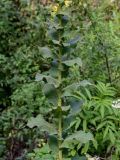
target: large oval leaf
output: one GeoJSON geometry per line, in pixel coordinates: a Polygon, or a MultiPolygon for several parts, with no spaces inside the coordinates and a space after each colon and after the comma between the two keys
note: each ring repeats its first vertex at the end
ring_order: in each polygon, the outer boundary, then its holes
{"type": "Polygon", "coordinates": [[[43,58],[48,58],[52,57],[52,53],[49,47],[45,46],[46,47],[39,47],[39,50],[43,58]]]}
{"type": "Polygon", "coordinates": [[[45,131],[51,134],[53,134],[57,133],[57,131],[54,125],[49,123],[44,119],[42,115],[39,114],[37,117],[31,117],[28,121],[27,125],[29,128],[38,127],[40,128],[41,132],[44,132],[45,131]]]}
{"type": "Polygon", "coordinates": [[[60,85],[59,84],[58,80],[50,76],[42,75],[44,74],[37,73],[35,79],[37,81],[42,81],[44,78],[46,80],[48,84],[53,84],[56,88],[60,85]]]}
{"type": "Polygon", "coordinates": [[[62,63],[68,66],[78,65],[78,66],[82,67],[82,62],[80,58],[79,57],[71,60],[69,60],[63,61],[62,63]]]}
{"type": "Polygon", "coordinates": [[[48,102],[54,105],[55,106],[57,106],[58,102],[58,98],[57,89],[53,86],[55,85],[49,84],[45,84],[43,88],[43,91],[45,95],[48,100],[48,102]]]}
{"type": "Polygon", "coordinates": [[[74,142],[78,143],[76,142],[83,144],[84,144],[90,141],[91,140],[93,140],[93,135],[89,132],[90,133],[86,133],[83,131],[78,131],[74,133],[66,138],[62,144],[62,146],[60,147],[65,148],[72,148],[70,147],[76,143],[74,142]]]}

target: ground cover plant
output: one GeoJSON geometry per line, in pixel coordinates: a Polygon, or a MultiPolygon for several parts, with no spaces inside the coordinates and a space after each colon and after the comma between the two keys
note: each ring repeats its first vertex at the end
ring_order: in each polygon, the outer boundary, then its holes
{"type": "Polygon", "coordinates": [[[51,1],[37,0],[1,0],[0,3],[0,125],[0,160],[82,160],[93,159],[120,160],[120,110],[119,112],[120,104],[119,100],[120,94],[120,38],[119,34],[120,26],[120,4],[118,0],[109,1],[107,0],[102,1],[92,0],[76,0],[72,1],[62,0],[51,1]]]}

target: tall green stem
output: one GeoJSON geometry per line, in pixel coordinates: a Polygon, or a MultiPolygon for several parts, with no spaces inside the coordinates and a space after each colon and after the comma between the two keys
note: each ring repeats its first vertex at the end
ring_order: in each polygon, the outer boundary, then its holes
{"type": "MultiPolygon", "coordinates": [[[[58,92],[58,107],[59,113],[58,128],[58,141],[59,153],[58,154],[59,160],[60,160],[64,159],[62,157],[62,151],[60,147],[61,147],[62,141],[62,106],[61,91],[61,87],[60,90],[58,92]]],[[[59,68],[58,76],[58,80],[61,86],[62,78],[62,73],[61,69],[62,65],[61,60],[61,51],[59,51],[59,66],[58,70],[59,68]]]]}

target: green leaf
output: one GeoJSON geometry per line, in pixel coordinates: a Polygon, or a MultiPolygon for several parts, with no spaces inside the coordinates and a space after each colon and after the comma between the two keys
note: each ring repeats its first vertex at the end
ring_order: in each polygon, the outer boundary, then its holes
{"type": "Polygon", "coordinates": [[[84,103],[82,100],[76,100],[75,98],[71,100],[70,103],[71,108],[70,113],[71,115],[75,115],[79,114],[84,103]]]}
{"type": "Polygon", "coordinates": [[[107,135],[109,130],[109,126],[108,125],[105,129],[104,133],[103,134],[103,139],[105,139],[107,135]]]}
{"type": "Polygon", "coordinates": [[[78,143],[80,143],[84,144],[90,141],[91,140],[93,140],[93,135],[90,133],[86,133],[83,131],[78,131],[69,136],[65,139],[61,146],[63,148],[68,148],[78,143]]]}
{"type": "Polygon", "coordinates": [[[83,131],[86,131],[87,127],[87,122],[84,118],[83,123],[83,131]]]}
{"type": "Polygon", "coordinates": [[[63,43],[63,46],[66,47],[70,46],[70,44],[68,43],[63,43]]]}
{"type": "Polygon", "coordinates": [[[103,105],[101,106],[100,107],[100,113],[102,118],[104,118],[105,106],[103,105]]]}
{"type": "Polygon", "coordinates": [[[95,147],[96,150],[98,148],[98,144],[96,140],[95,139],[91,142],[93,142],[93,146],[95,147]]]}
{"type": "Polygon", "coordinates": [[[57,88],[59,85],[58,79],[57,81],[55,78],[54,78],[50,76],[42,75],[44,74],[37,73],[35,79],[37,81],[43,81],[41,80],[46,79],[47,83],[52,84],[57,88]]]}
{"type": "Polygon", "coordinates": [[[60,41],[56,40],[52,40],[53,43],[57,45],[60,45],[60,41]]]}
{"type": "Polygon", "coordinates": [[[85,87],[89,85],[94,85],[87,80],[82,80],[84,81],[81,81],[79,85],[85,87]]]}
{"type": "Polygon", "coordinates": [[[75,122],[75,116],[71,115],[68,115],[68,116],[64,118],[63,125],[63,130],[65,131],[69,129],[70,127],[71,129],[71,125],[73,124],[71,124],[74,120],[75,122]]]}
{"type": "Polygon", "coordinates": [[[68,60],[61,62],[64,64],[68,66],[78,65],[78,66],[82,67],[82,62],[80,58],[75,58],[77,59],[68,60]]]}
{"type": "Polygon", "coordinates": [[[58,140],[56,136],[54,135],[50,135],[48,141],[49,146],[51,150],[54,154],[57,154],[59,149],[58,146],[58,140]]]}
{"type": "Polygon", "coordinates": [[[76,155],[76,156],[71,159],[74,160],[87,160],[86,157],[82,156],[80,156],[76,155]]]}
{"type": "Polygon", "coordinates": [[[107,122],[108,121],[105,121],[101,123],[97,126],[97,130],[102,129],[105,125],[106,127],[107,122]]]}
{"type": "Polygon", "coordinates": [[[113,145],[115,142],[115,136],[111,129],[109,129],[109,137],[113,145]]]}
{"type": "Polygon", "coordinates": [[[50,153],[51,150],[50,149],[48,144],[46,144],[41,148],[40,148],[39,152],[43,154],[47,154],[50,153]]]}
{"type": "Polygon", "coordinates": [[[113,97],[114,96],[116,92],[115,93],[115,88],[112,87],[108,84],[105,85],[104,83],[100,82],[98,82],[98,84],[96,86],[98,93],[105,96],[109,96],[113,97]]]}
{"type": "Polygon", "coordinates": [[[81,119],[80,118],[76,118],[75,130],[76,129],[77,130],[80,125],[81,121],[81,119]]]}
{"type": "Polygon", "coordinates": [[[89,82],[90,81],[84,80],[77,83],[74,83],[70,85],[69,85],[63,89],[64,91],[63,96],[73,96],[73,94],[72,93],[76,91],[77,91],[80,86],[85,87],[89,85],[93,85],[89,82]]]}
{"type": "Polygon", "coordinates": [[[62,111],[64,112],[68,112],[66,111],[70,110],[70,105],[66,106],[62,106],[62,111]]]}
{"type": "Polygon", "coordinates": [[[92,98],[92,96],[90,92],[86,87],[85,89],[87,96],[89,99],[90,101],[92,98]]]}
{"type": "Polygon", "coordinates": [[[98,116],[90,120],[91,123],[96,126],[97,121],[100,121],[101,120],[101,116],[98,116]]]}
{"type": "Polygon", "coordinates": [[[27,125],[29,128],[38,127],[40,128],[41,132],[47,131],[48,133],[53,134],[57,133],[56,129],[54,125],[49,123],[44,119],[42,115],[39,114],[37,117],[31,117],[28,121],[27,125]]]}
{"type": "Polygon", "coordinates": [[[70,85],[69,85],[63,89],[64,91],[63,96],[72,96],[72,94],[71,93],[77,90],[79,86],[79,83],[74,83],[70,85]]]}
{"type": "Polygon", "coordinates": [[[76,155],[76,150],[73,149],[71,152],[71,155],[74,156],[76,155]]]}
{"type": "Polygon", "coordinates": [[[53,84],[45,84],[43,87],[43,91],[45,95],[48,100],[48,102],[52,104],[56,107],[57,107],[58,101],[58,96],[57,91],[53,84]]]}
{"type": "Polygon", "coordinates": [[[39,47],[39,50],[42,55],[43,58],[48,58],[52,57],[52,53],[49,47],[45,46],[46,47],[39,47]]]}
{"type": "Polygon", "coordinates": [[[54,28],[52,28],[48,30],[47,34],[51,40],[58,40],[59,38],[57,30],[54,28]]]}
{"type": "Polygon", "coordinates": [[[87,152],[89,148],[89,142],[87,142],[82,149],[82,153],[87,153],[87,152]]]}
{"type": "Polygon", "coordinates": [[[76,43],[80,40],[80,36],[76,36],[76,37],[72,39],[67,42],[70,46],[72,46],[76,44],[78,44],[76,43]]]}

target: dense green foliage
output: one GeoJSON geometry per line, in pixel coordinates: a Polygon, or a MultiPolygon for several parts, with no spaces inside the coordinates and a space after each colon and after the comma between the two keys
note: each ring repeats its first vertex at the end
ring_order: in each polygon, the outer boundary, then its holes
{"type": "Polygon", "coordinates": [[[120,113],[119,109],[113,108],[112,105],[113,100],[119,99],[120,93],[120,11],[120,6],[119,1],[102,0],[99,2],[91,0],[84,1],[80,0],[75,0],[69,4],[65,1],[59,0],[54,3],[44,5],[38,1],[16,0],[1,0],[0,3],[0,118],[0,159],[3,160],[40,160],[83,160],[90,156],[97,156],[106,159],[119,160],[120,154],[120,113]]]}

